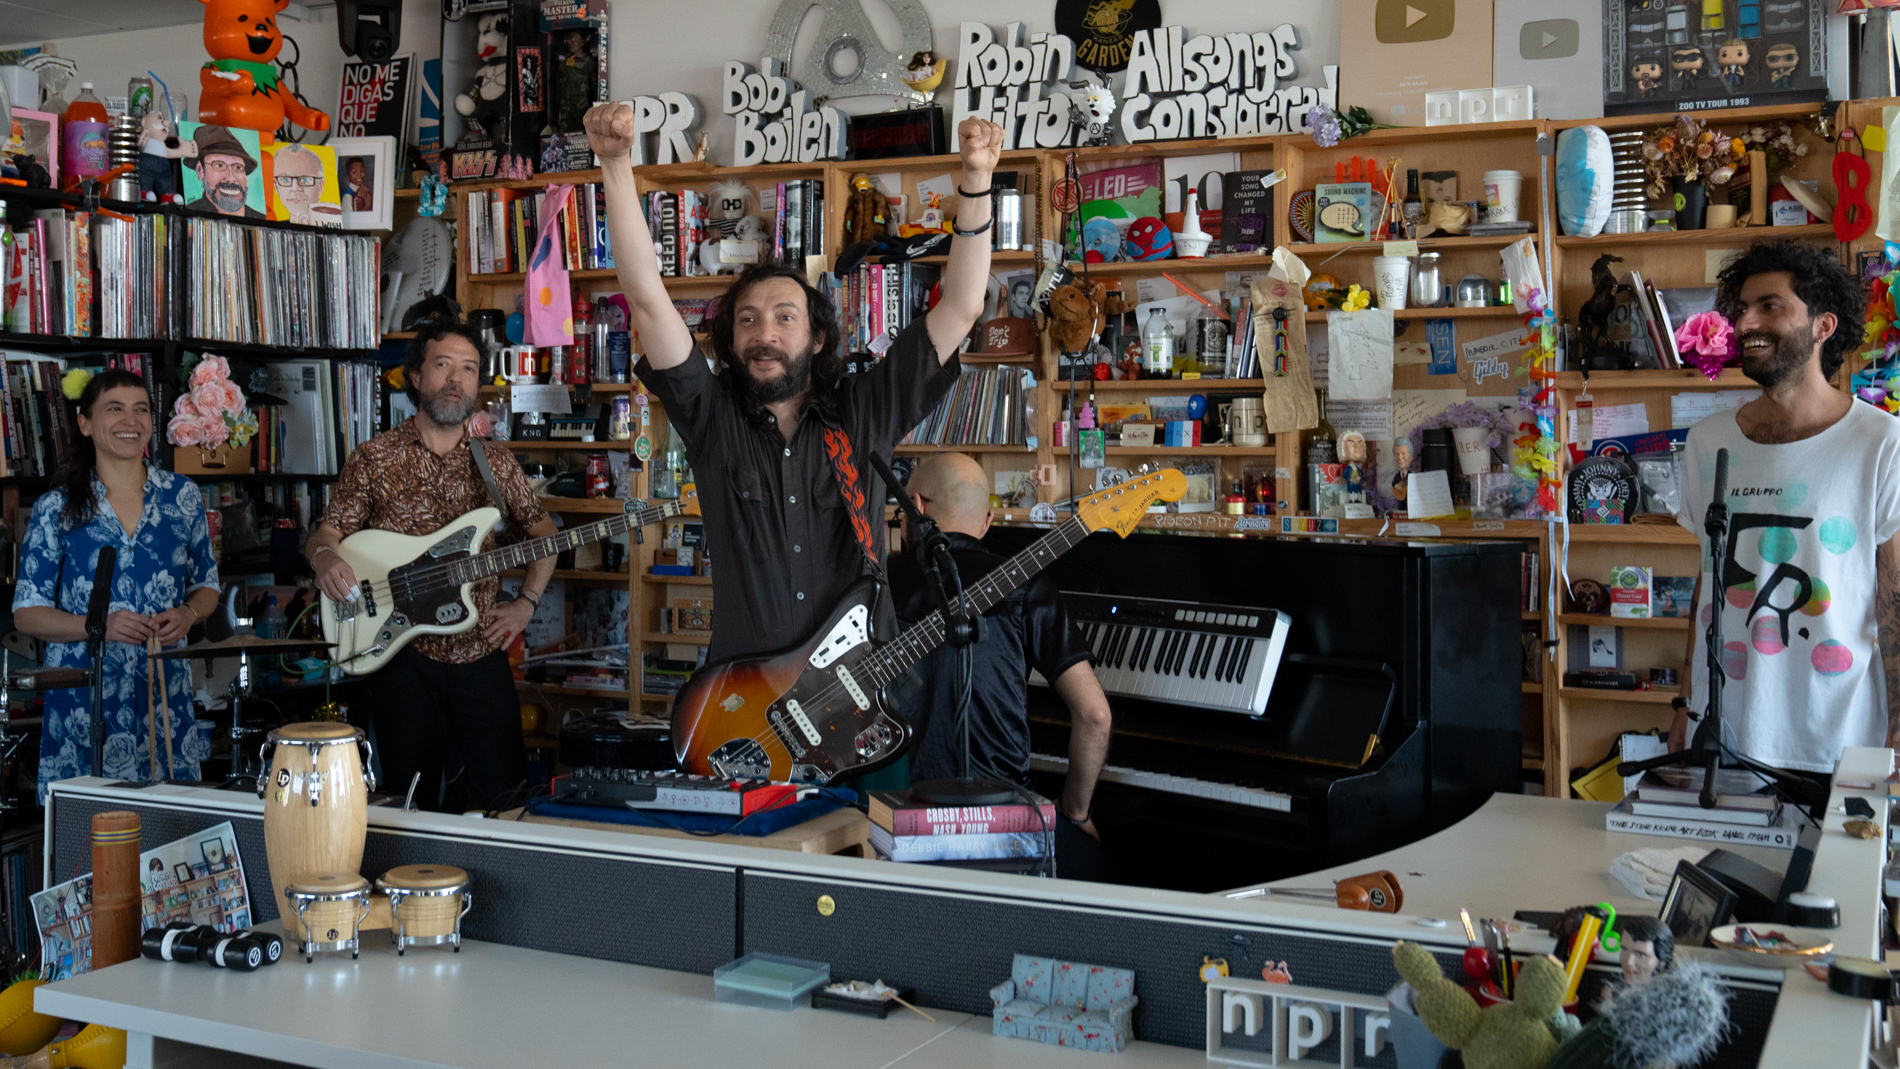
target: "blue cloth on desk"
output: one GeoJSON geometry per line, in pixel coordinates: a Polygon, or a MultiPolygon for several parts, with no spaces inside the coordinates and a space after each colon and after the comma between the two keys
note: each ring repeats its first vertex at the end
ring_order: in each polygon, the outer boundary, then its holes
{"type": "Polygon", "coordinates": [[[765,836],[808,821],[857,802],[857,792],[840,788],[825,788],[817,795],[780,807],[762,810],[741,818],[722,815],[560,803],[547,798],[534,799],[525,807],[530,815],[599,822],[666,828],[702,834],[730,834],[746,836],[765,836]]]}

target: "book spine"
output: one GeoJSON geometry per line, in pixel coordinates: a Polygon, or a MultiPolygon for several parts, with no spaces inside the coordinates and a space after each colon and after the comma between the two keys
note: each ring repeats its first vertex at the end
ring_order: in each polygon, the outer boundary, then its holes
{"type": "Polygon", "coordinates": [[[889,855],[892,861],[968,860],[973,859],[1042,856],[1045,851],[1043,835],[1032,832],[950,835],[896,836],[891,840],[889,855]]]}
{"type": "Polygon", "coordinates": [[[1751,826],[1655,817],[1612,811],[1606,815],[1606,830],[1637,834],[1683,838],[1726,846],[1737,845],[1790,848],[1796,845],[1797,831],[1792,828],[1751,826]]]}
{"type": "Polygon", "coordinates": [[[1057,819],[1054,803],[1040,806],[1044,823],[1038,823],[1033,809],[1026,805],[961,808],[934,808],[914,807],[891,809],[893,833],[897,837],[919,836],[1040,832],[1045,824],[1052,829],[1057,819]]]}

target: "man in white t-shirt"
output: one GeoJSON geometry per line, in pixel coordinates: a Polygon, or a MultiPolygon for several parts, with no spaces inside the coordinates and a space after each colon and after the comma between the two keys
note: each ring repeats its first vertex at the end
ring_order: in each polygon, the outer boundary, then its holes
{"type": "Polygon", "coordinates": [[[1677,701],[1670,748],[1681,749],[1687,729],[1706,709],[1708,690],[1705,633],[1713,584],[1704,519],[1712,495],[1718,449],[1728,449],[1729,554],[1724,566],[1722,712],[1726,738],[1741,754],[1773,766],[1831,774],[1844,746],[1894,746],[1900,700],[1900,513],[1900,421],[1829,384],[1863,334],[1864,289],[1827,248],[1792,241],[1758,242],[1719,274],[1718,306],[1732,321],[1744,373],[1764,388],[1761,398],[1703,420],[1690,431],[1684,460],[1681,523],[1699,536],[1701,557],[1689,654],[1690,684],[1677,701]]]}

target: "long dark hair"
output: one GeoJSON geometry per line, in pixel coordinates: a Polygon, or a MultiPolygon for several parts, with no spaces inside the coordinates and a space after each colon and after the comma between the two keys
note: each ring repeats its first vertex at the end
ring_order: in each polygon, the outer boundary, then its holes
{"type": "MultiPolygon", "coordinates": [[[[75,530],[91,521],[96,511],[92,482],[96,464],[96,447],[92,439],[80,432],[78,422],[74,420],[71,448],[55,470],[52,484],[66,494],[61,516],[67,530],[75,530]]],[[[115,368],[96,373],[87,383],[75,405],[77,414],[92,418],[93,407],[105,392],[122,387],[135,387],[146,393],[150,404],[149,388],[143,377],[127,369],[115,368]]]]}
{"type": "Polygon", "coordinates": [[[754,399],[743,363],[732,349],[737,310],[744,295],[755,285],[770,279],[783,278],[797,282],[806,298],[810,330],[824,339],[818,351],[811,356],[811,404],[823,415],[836,420],[841,410],[840,385],[844,377],[845,362],[841,353],[842,334],[835,308],[825,296],[806,282],[802,272],[778,263],[760,263],[747,268],[721,298],[709,331],[714,358],[721,364],[719,375],[749,421],[770,430],[775,424],[772,415],[754,399]]]}

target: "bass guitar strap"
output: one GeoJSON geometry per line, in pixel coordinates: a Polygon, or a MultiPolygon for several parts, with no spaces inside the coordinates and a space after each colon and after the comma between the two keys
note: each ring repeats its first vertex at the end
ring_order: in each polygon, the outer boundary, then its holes
{"type": "Polygon", "coordinates": [[[869,497],[849,439],[843,430],[829,425],[823,425],[823,444],[844,500],[858,545],[874,576],[882,576],[885,570],[875,535],[876,526],[872,521],[869,497]]]}
{"type": "Polygon", "coordinates": [[[501,530],[511,542],[516,540],[516,526],[499,492],[497,484],[487,457],[485,447],[482,441],[471,436],[468,440],[472,463],[482,480],[492,504],[501,512],[501,530]]]}

